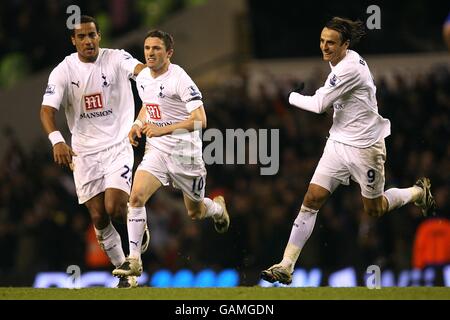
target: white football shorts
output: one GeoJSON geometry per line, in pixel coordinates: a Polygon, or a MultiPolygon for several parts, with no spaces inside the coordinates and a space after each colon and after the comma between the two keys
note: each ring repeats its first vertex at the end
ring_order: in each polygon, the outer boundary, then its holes
{"type": "Polygon", "coordinates": [[[149,172],[159,180],[163,186],[168,186],[170,182],[175,188],[179,189],[192,200],[198,202],[203,200],[205,192],[206,180],[207,173],[203,159],[200,157],[186,159],[182,159],[164,152],[153,147],[147,148],[142,161],[136,170],[143,170],[149,172]]]}
{"type": "Polygon", "coordinates": [[[84,203],[98,194],[103,192],[109,188],[119,189],[129,194],[131,189],[132,179],[132,172],[134,160],[134,155],[132,147],[127,137],[125,140],[97,153],[85,155],[78,155],[73,157],[74,171],[73,171],[77,195],[80,204],[84,203]]]}
{"type": "Polygon", "coordinates": [[[314,174],[310,182],[319,185],[328,190],[332,193],[340,184],[349,185],[350,178],[355,181],[360,185],[362,196],[369,199],[373,199],[381,196],[384,192],[385,177],[384,166],[386,159],[386,151],[384,138],[368,148],[358,148],[328,139],[322,156],[317,166],[314,174]]]}

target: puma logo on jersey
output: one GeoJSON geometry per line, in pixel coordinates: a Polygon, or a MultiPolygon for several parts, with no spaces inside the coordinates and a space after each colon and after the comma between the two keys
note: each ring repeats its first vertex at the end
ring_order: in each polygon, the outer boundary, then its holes
{"type": "Polygon", "coordinates": [[[71,81],[71,84],[74,85],[76,85],[79,89],[79,82],[81,81],[73,82],[75,81],[71,81]]]}
{"type": "Polygon", "coordinates": [[[343,104],[339,103],[333,103],[333,106],[335,110],[343,110],[345,107],[343,104]]]}
{"type": "Polygon", "coordinates": [[[135,242],[130,240],[130,243],[134,244],[137,248],[137,246],[139,241],[137,241],[135,242]]]}
{"type": "Polygon", "coordinates": [[[117,246],[115,243],[112,247],[108,248],[106,248],[103,244],[102,249],[106,252],[108,252],[115,248],[117,246]]]}

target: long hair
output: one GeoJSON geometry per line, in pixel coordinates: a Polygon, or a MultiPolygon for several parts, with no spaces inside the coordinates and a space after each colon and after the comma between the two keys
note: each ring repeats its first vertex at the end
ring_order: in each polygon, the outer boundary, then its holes
{"type": "Polygon", "coordinates": [[[364,24],[361,20],[354,21],[347,19],[339,17],[334,17],[326,23],[325,27],[329,29],[333,29],[339,33],[341,38],[341,44],[349,40],[349,47],[352,48],[361,38],[366,33],[365,30],[364,24]]]}

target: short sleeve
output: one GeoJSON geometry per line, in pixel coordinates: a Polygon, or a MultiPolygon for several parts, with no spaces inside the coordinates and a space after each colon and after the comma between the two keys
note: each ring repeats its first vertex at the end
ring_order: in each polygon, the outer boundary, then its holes
{"type": "Polygon", "coordinates": [[[61,63],[50,74],[43,98],[42,105],[50,106],[59,110],[61,104],[63,100],[64,94],[66,87],[66,75],[64,71],[64,67],[61,63]]]}
{"type": "Polygon", "coordinates": [[[186,103],[186,109],[190,114],[194,110],[203,105],[201,93],[196,85],[186,72],[182,70],[177,87],[177,91],[179,95],[181,100],[186,103]]]}
{"type": "Polygon", "coordinates": [[[119,61],[120,69],[124,72],[125,72],[128,78],[133,78],[134,76],[134,70],[136,66],[136,65],[141,64],[141,62],[133,57],[133,56],[126,51],[122,49],[118,51],[117,58],[119,61]]]}

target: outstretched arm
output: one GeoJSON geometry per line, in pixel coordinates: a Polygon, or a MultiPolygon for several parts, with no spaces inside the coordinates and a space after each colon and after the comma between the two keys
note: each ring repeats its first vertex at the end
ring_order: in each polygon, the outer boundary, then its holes
{"type": "Polygon", "coordinates": [[[289,94],[289,103],[292,105],[304,110],[320,114],[324,112],[337,100],[343,95],[353,89],[358,83],[359,79],[358,74],[350,69],[337,75],[331,73],[324,86],[318,89],[313,96],[306,96],[294,91],[289,94]]]}

